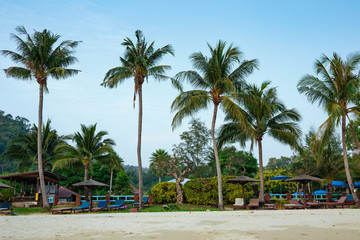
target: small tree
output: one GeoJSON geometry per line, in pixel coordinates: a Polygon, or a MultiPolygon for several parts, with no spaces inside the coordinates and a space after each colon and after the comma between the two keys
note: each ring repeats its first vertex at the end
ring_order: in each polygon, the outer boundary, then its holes
{"type": "Polygon", "coordinates": [[[165,151],[167,150],[159,149],[155,151],[150,158],[150,168],[153,173],[157,176],[159,177],[159,184],[161,181],[161,177],[165,175],[166,173],[166,168],[168,164],[168,162],[171,158],[171,156],[165,151]]]}
{"type": "Polygon", "coordinates": [[[182,159],[177,157],[175,153],[173,157],[168,162],[168,166],[166,169],[166,175],[170,176],[174,176],[176,182],[177,200],[176,204],[182,204],[183,202],[183,193],[181,188],[180,183],[184,181],[184,175],[192,171],[192,162],[188,161],[182,159]]]}

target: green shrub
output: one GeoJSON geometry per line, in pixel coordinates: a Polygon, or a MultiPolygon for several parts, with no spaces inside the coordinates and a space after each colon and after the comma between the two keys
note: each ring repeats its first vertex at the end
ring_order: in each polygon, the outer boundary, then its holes
{"type": "MultiPolygon", "coordinates": [[[[184,187],[184,194],[187,202],[193,204],[202,204],[207,205],[211,204],[218,203],[218,189],[217,176],[212,178],[204,178],[194,179],[186,183],[184,187]]],[[[242,185],[238,184],[226,183],[226,181],[235,177],[236,176],[224,176],[223,179],[223,196],[224,204],[231,204],[235,202],[235,198],[239,198],[242,197],[242,185]]],[[[250,183],[245,185],[245,198],[248,200],[253,197],[253,191],[250,183]]]]}
{"type": "Polygon", "coordinates": [[[154,187],[151,188],[151,193],[153,197],[153,202],[156,203],[162,204],[165,203],[175,203],[177,194],[176,191],[176,183],[167,182],[157,183],[154,187]]]}

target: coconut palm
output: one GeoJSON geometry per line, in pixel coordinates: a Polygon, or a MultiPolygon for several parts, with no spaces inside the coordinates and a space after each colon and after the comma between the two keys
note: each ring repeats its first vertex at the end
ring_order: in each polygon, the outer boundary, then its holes
{"type": "Polygon", "coordinates": [[[221,127],[219,134],[219,144],[221,145],[226,142],[239,142],[244,146],[247,140],[251,140],[251,149],[255,143],[258,145],[259,155],[260,187],[259,202],[264,203],[264,181],[263,166],[262,141],[265,134],[283,143],[288,144],[293,147],[297,147],[297,141],[301,133],[301,130],[296,122],[300,120],[300,114],[294,109],[288,109],[281,103],[277,97],[276,88],[269,88],[270,81],[266,81],[261,84],[260,88],[255,85],[250,85],[245,88],[244,92],[238,94],[238,111],[244,115],[244,118],[240,119],[238,117],[231,114],[227,114],[226,119],[228,122],[221,127]]]}
{"type": "MultiPolygon", "coordinates": [[[[73,56],[74,50],[80,42],[67,40],[62,42],[57,46],[55,45],[61,36],[45,29],[42,32],[36,31],[31,35],[27,33],[26,29],[22,26],[17,26],[16,31],[21,35],[25,35],[24,39],[15,34],[11,34],[11,37],[17,45],[18,52],[7,50],[1,50],[0,52],[5,56],[9,57],[20,66],[10,67],[4,70],[8,77],[12,77],[25,80],[35,79],[39,85],[39,98],[38,121],[38,126],[43,126],[42,125],[43,97],[44,90],[47,91],[47,79],[50,77],[57,79],[64,78],[77,74],[80,70],[70,69],[66,68],[78,60],[73,56]]],[[[45,192],[45,184],[43,170],[41,141],[42,131],[41,127],[38,130],[38,166],[41,192],[45,192]]],[[[42,194],[43,208],[49,208],[50,206],[46,195],[42,194]]]]}
{"type": "MultiPolygon", "coordinates": [[[[31,132],[19,137],[12,142],[8,149],[4,152],[3,157],[6,160],[17,161],[19,169],[23,172],[28,169],[31,169],[37,162],[37,145],[38,141],[37,136],[38,128],[34,124],[31,132]]],[[[50,170],[57,157],[55,150],[59,145],[64,144],[64,136],[58,135],[57,131],[50,127],[51,122],[49,119],[43,127],[42,136],[42,159],[43,169],[48,168],[50,170]]]]}
{"type": "MultiPolygon", "coordinates": [[[[298,91],[306,95],[308,100],[312,103],[318,102],[324,109],[329,116],[321,126],[319,132],[321,139],[325,139],[334,132],[335,127],[341,125],[343,158],[346,175],[350,190],[357,207],[360,207],[360,201],[354,190],[352,178],[350,171],[348,158],[347,154],[345,133],[346,129],[346,119],[350,119],[350,113],[359,115],[360,107],[355,105],[358,99],[360,78],[358,71],[360,64],[360,53],[350,54],[346,60],[343,60],[338,54],[334,53],[331,59],[323,54],[318,61],[316,59],[315,66],[317,71],[317,75],[320,75],[320,78],[312,75],[306,75],[298,82],[298,91]]],[[[359,144],[355,137],[354,140],[359,147],[359,144]]]]}
{"type": "Polygon", "coordinates": [[[196,90],[185,91],[180,93],[173,102],[171,107],[172,111],[177,111],[173,119],[172,124],[173,128],[179,126],[184,118],[192,115],[200,110],[208,108],[213,102],[213,112],[211,132],[216,162],[216,167],[218,179],[218,191],[219,209],[223,210],[222,180],[219,156],[216,144],[215,135],[215,126],[219,105],[226,112],[232,112],[236,105],[233,101],[236,96],[237,91],[244,82],[245,78],[254,71],[253,70],[259,66],[257,60],[244,61],[240,61],[240,57],[242,53],[238,48],[231,45],[226,48],[226,42],[220,40],[214,49],[208,44],[210,51],[210,57],[206,57],[200,52],[195,53],[190,56],[194,69],[200,71],[185,71],[178,73],[175,77],[179,84],[183,81],[188,81],[196,90]],[[233,65],[236,65],[235,69],[233,71],[233,65]]]}
{"type": "Polygon", "coordinates": [[[143,195],[143,181],[142,172],[141,149],[142,123],[142,111],[143,107],[142,98],[142,86],[145,80],[146,79],[151,76],[158,80],[163,80],[170,79],[165,75],[165,71],[171,69],[171,67],[167,65],[157,65],[161,58],[167,54],[175,55],[171,44],[158,49],[154,49],[154,41],[149,44],[146,42],[145,38],[140,30],[136,30],[135,34],[137,42],[133,43],[131,39],[125,38],[122,44],[125,48],[124,57],[120,57],[121,66],[111,69],[107,72],[103,81],[102,85],[106,87],[112,88],[116,87],[127,79],[133,78],[135,83],[134,92],[134,108],[137,94],[139,98],[138,132],[137,154],[139,177],[139,203],[140,209],[142,209],[143,195]]]}
{"type": "Polygon", "coordinates": [[[150,158],[150,168],[154,173],[156,175],[159,177],[159,184],[161,181],[161,177],[165,175],[166,173],[166,172],[165,168],[168,167],[170,161],[172,157],[168,154],[166,150],[160,149],[159,149],[152,153],[152,154],[150,158]]]}
{"type": "Polygon", "coordinates": [[[102,166],[110,169],[110,177],[109,192],[110,196],[112,193],[113,173],[114,171],[115,170],[123,170],[123,166],[122,165],[124,161],[123,160],[115,151],[112,151],[104,157],[103,157],[100,159],[102,166]]]}
{"type": "MultiPolygon", "coordinates": [[[[105,131],[100,131],[96,133],[96,124],[88,126],[81,124],[81,132],[77,132],[72,136],[69,137],[75,142],[75,147],[67,144],[60,145],[56,150],[59,154],[57,161],[54,164],[53,169],[66,167],[67,166],[72,166],[81,163],[84,167],[85,170],[84,175],[84,181],[88,181],[88,174],[93,162],[96,161],[104,161],[105,158],[108,158],[108,154],[113,153],[112,146],[116,145],[113,140],[108,138],[104,139],[104,137],[109,134],[105,131]]],[[[85,195],[87,192],[85,188],[85,195]]]]}

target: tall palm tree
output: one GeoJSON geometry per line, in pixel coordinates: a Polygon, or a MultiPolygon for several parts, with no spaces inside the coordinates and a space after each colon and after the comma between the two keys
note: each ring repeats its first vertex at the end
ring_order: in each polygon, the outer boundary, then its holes
{"type": "Polygon", "coordinates": [[[109,192],[110,196],[112,193],[113,173],[114,171],[115,170],[123,170],[123,166],[122,165],[124,161],[123,160],[115,151],[112,151],[104,157],[103,156],[100,160],[102,164],[102,167],[105,167],[110,169],[110,177],[109,192]]]}
{"type": "MultiPolygon", "coordinates": [[[[73,56],[74,50],[78,45],[80,41],[71,41],[69,40],[63,41],[57,46],[55,45],[61,36],[45,29],[42,32],[36,31],[31,35],[27,33],[26,29],[22,26],[17,26],[16,31],[21,35],[25,35],[24,39],[15,34],[11,34],[11,37],[17,45],[18,52],[7,50],[2,50],[0,51],[4,56],[8,56],[16,63],[21,66],[10,67],[4,70],[8,77],[12,77],[27,80],[36,79],[39,85],[39,98],[38,121],[38,126],[43,126],[42,125],[43,97],[44,90],[47,91],[47,79],[50,77],[57,79],[64,78],[77,74],[80,70],[70,69],[66,68],[74,63],[78,60],[73,56]]],[[[42,133],[41,127],[38,127],[38,163],[39,173],[41,192],[45,193],[45,184],[43,170],[41,140],[42,133]]],[[[46,194],[42,194],[43,208],[50,208],[46,194]]]]}
{"type": "MultiPolygon", "coordinates": [[[[83,165],[85,170],[84,175],[84,181],[88,181],[88,174],[93,162],[96,161],[104,161],[105,158],[108,158],[108,154],[113,153],[112,146],[116,145],[113,140],[108,138],[104,139],[104,137],[109,134],[105,131],[100,131],[96,133],[96,124],[88,126],[81,124],[81,132],[77,132],[72,136],[69,137],[75,142],[75,147],[67,144],[60,145],[56,150],[60,154],[57,160],[54,164],[53,169],[60,168],[67,166],[71,166],[80,163],[83,165]]],[[[87,190],[85,188],[85,194],[87,194],[87,190]]]]}
{"type": "Polygon", "coordinates": [[[125,38],[122,44],[125,48],[124,57],[120,57],[121,66],[111,69],[107,72],[103,81],[102,85],[106,87],[113,88],[122,83],[127,79],[133,78],[135,83],[134,92],[134,108],[137,94],[139,98],[138,132],[137,154],[139,173],[139,203],[140,209],[142,209],[143,195],[143,181],[142,172],[141,149],[142,123],[143,106],[142,99],[142,86],[145,80],[146,79],[151,76],[158,80],[163,80],[170,79],[165,74],[166,70],[172,69],[167,65],[157,65],[161,58],[167,54],[174,55],[174,51],[171,45],[167,45],[161,48],[157,49],[154,48],[154,41],[149,44],[146,42],[145,38],[140,30],[136,30],[135,34],[137,42],[133,43],[131,39],[125,38]]]}
{"type": "Polygon", "coordinates": [[[214,107],[212,121],[211,132],[216,162],[216,167],[218,179],[218,191],[219,209],[223,210],[222,178],[219,157],[215,137],[215,127],[218,109],[220,105],[225,112],[233,112],[236,105],[233,101],[236,96],[237,90],[239,90],[244,82],[246,76],[252,73],[254,69],[258,67],[258,63],[256,59],[248,61],[240,61],[240,57],[243,53],[236,47],[230,46],[226,49],[226,42],[220,40],[214,49],[208,44],[210,51],[210,57],[205,56],[200,52],[194,53],[189,57],[193,64],[193,68],[199,71],[184,71],[177,74],[174,79],[180,83],[182,81],[188,81],[196,90],[185,91],[180,93],[173,102],[171,107],[172,111],[177,111],[173,119],[172,124],[173,128],[179,126],[184,118],[191,115],[200,110],[208,108],[212,102],[214,107]],[[237,66],[232,70],[234,65],[237,66]]]}
{"type": "MultiPolygon", "coordinates": [[[[7,160],[17,161],[19,168],[22,172],[33,167],[37,162],[37,145],[38,141],[37,137],[38,127],[34,124],[31,132],[19,137],[13,141],[9,147],[4,153],[2,157],[7,160]]],[[[51,170],[53,164],[57,158],[57,154],[55,150],[58,146],[65,143],[64,136],[58,135],[57,131],[50,127],[51,122],[49,119],[43,127],[42,136],[42,159],[43,169],[47,168],[51,170]]]]}
{"type": "MultiPolygon", "coordinates": [[[[360,201],[354,190],[354,187],[350,171],[346,145],[346,138],[345,134],[346,128],[346,119],[350,120],[350,113],[359,115],[360,107],[355,105],[358,98],[360,83],[360,74],[357,72],[360,65],[360,53],[351,54],[345,61],[337,54],[333,53],[332,59],[323,54],[318,61],[316,59],[315,66],[317,71],[317,75],[320,75],[320,78],[312,75],[306,75],[298,82],[298,91],[306,95],[308,100],[312,103],[318,102],[324,109],[329,116],[320,128],[321,139],[325,139],[334,131],[335,127],[341,125],[343,158],[345,170],[348,184],[357,207],[360,207],[360,201]]],[[[354,140],[359,147],[359,144],[355,137],[354,140]]]]}
{"type": "Polygon", "coordinates": [[[270,81],[264,81],[259,89],[256,85],[250,85],[245,88],[244,92],[239,93],[238,100],[238,111],[242,113],[245,116],[241,119],[231,114],[227,114],[226,119],[228,122],[221,127],[219,135],[219,141],[220,145],[226,142],[232,142],[239,141],[243,146],[247,140],[251,140],[251,149],[255,142],[258,146],[259,156],[260,186],[259,202],[264,203],[264,180],[263,167],[262,142],[264,135],[267,134],[273,138],[281,142],[289,145],[295,147],[297,146],[297,141],[301,133],[301,131],[297,123],[301,118],[298,112],[294,109],[286,109],[277,97],[276,88],[268,88],[270,81]]]}
{"type": "Polygon", "coordinates": [[[150,168],[159,178],[159,184],[161,181],[161,177],[165,175],[166,173],[166,172],[165,168],[169,165],[169,161],[170,161],[172,157],[168,154],[166,150],[160,149],[159,149],[152,153],[152,154],[150,158],[150,168]]]}

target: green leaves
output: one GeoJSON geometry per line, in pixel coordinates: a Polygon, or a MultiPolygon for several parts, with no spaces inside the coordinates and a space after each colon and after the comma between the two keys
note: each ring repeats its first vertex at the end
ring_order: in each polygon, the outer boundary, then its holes
{"type": "Polygon", "coordinates": [[[1,50],[0,53],[11,58],[16,63],[22,65],[5,69],[7,76],[22,79],[29,79],[34,78],[41,84],[46,84],[48,75],[56,79],[65,78],[77,74],[80,70],[66,68],[74,63],[78,60],[72,55],[76,52],[74,50],[78,45],[80,41],[72,41],[68,40],[61,42],[58,46],[54,46],[60,37],[58,34],[54,34],[50,31],[45,29],[41,32],[35,30],[32,35],[28,34],[24,26],[17,26],[16,31],[21,35],[26,35],[25,39],[23,39],[19,36],[15,34],[11,34],[11,38],[17,45],[17,53],[9,50],[1,50]]]}

